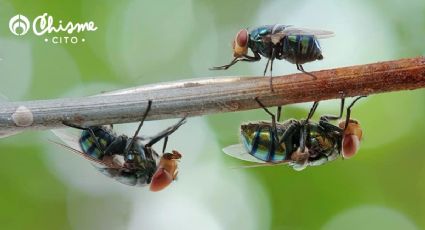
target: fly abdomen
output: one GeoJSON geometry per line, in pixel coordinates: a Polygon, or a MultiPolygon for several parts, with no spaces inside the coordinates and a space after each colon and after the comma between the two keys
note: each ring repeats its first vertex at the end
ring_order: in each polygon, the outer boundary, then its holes
{"type": "Polygon", "coordinates": [[[294,64],[302,64],[313,61],[318,60],[322,60],[323,58],[321,50],[318,39],[312,35],[290,35],[282,38],[282,49],[281,58],[282,58],[294,64]]]}
{"type": "Polygon", "coordinates": [[[94,126],[96,127],[91,127],[91,129],[96,137],[99,144],[102,149],[99,149],[95,141],[91,135],[88,130],[84,130],[82,133],[79,141],[81,149],[83,150],[83,152],[92,157],[98,159],[102,159],[103,155],[104,155],[104,151],[113,141],[116,137],[115,136],[111,131],[107,130],[103,129],[105,128],[94,126]]]}
{"type": "Polygon", "coordinates": [[[277,139],[272,131],[272,126],[265,126],[254,124],[249,124],[246,126],[242,126],[242,141],[249,154],[261,160],[268,162],[280,162],[285,160],[286,154],[285,143],[279,144],[277,139]]]}

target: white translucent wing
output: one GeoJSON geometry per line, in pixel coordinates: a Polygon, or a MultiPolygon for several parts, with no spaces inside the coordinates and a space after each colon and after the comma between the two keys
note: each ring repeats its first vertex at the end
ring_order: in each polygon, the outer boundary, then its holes
{"type": "Polygon", "coordinates": [[[312,35],[320,39],[327,38],[335,36],[334,32],[331,31],[321,30],[307,29],[303,28],[287,27],[289,28],[285,28],[283,31],[277,32],[278,33],[272,35],[272,36],[280,38],[280,39],[284,37],[284,36],[293,35],[312,35]]]}
{"type": "Polygon", "coordinates": [[[68,127],[64,129],[52,129],[51,131],[58,137],[67,145],[72,148],[79,151],[82,151],[79,142],[79,135],[71,133],[68,127]]]}
{"type": "Polygon", "coordinates": [[[245,148],[242,144],[236,144],[234,145],[233,145],[223,148],[223,152],[227,154],[228,155],[241,160],[259,163],[267,163],[263,161],[256,158],[248,153],[245,148]]]}
{"type": "Polygon", "coordinates": [[[83,152],[80,146],[79,141],[79,135],[70,132],[69,128],[64,128],[66,129],[52,129],[51,131],[65,143],[66,144],[62,144],[58,142],[52,140],[50,141],[69,150],[77,154],[90,161],[97,168],[109,167],[113,167],[112,165],[108,165],[101,161],[97,159],[91,157],[83,152]]]}

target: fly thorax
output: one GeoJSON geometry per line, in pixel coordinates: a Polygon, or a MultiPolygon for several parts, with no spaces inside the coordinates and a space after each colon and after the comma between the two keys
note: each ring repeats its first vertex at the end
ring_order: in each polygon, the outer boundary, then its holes
{"type": "Polygon", "coordinates": [[[147,159],[141,162],[140,161],[140,165],[143,170],[140,170],[139,173],[139,177],[144,178],[146,178],[146,180],[149,184],[151,181],[153,176],[157,169],[157,164],[155,160],[151,159],[147,159]]]}
{"type": "Polygon", "coordinates": [[[310,150],[310,154],[312,158],[314,158],[318,156],[326,156],[331,155],[331,154],[335,149],[336,151],[336,140],[322,132],[312,129],[314,130],[310,130],[308,139],[307,144],[310,150]]]}

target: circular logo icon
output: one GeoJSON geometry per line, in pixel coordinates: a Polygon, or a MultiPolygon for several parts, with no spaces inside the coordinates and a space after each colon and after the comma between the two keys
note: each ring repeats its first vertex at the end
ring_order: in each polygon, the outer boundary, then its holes
{"type": "Polygon", "coordinates": [[[20,36],[25,35],[28,31],[30,27],[30,23],[27,17],[18,14],[11,18],[9,22],[9,28],[12,33],[18,36],[20,36]]]}

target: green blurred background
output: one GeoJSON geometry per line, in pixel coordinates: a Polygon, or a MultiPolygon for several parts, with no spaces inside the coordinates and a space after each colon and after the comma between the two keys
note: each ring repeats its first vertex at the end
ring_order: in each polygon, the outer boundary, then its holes
{"type": "MultiPolygon", "coordinates": [[[[288,167],[270,167],[234,170],[229,167],[245,164],[222,154],[221,148],[238,142],[238,127],[244,121],[270,119],[262,110],[214,115],[192,119],[171,139],[170,148],[179,149],[184,155],[180,170],[180,179],[164,192],[152,194],[141,188],[129,188],[99,174],[82,159],[48,142],[48,138],[55,138],[48,131],[25,133],[0,140],[0,154],[2,161],[0,171],[0,229],[425,229],[425,217],[425,90],[415,90],[369,96],[357,104],[352,115],[360,121],[364,129],[364,137],[359,154],[351,160],[339,160],[330,164],[297,172],[288,167]]],[[[189,78],[228,75],[261,75],[266,63],[240,64],[225,72],[211,72],[209,67],[228,63],[231,58],[230,43],[238,29],[273,23],[291,24],[302,27],[331,30],[337,35],[322,42],[325,60],[304,65],[305,70],[315,70],[425,55],[425,0],[410,1],[316,1],[312,0],[284,1],[209,0],[153,1],[10,1],[0,0],[0,93],[11,101],[83,96],[144,84],[189,78]],[[9,19],[17,14],[25,15],[31,20],[45,12],[56,20],[79,22],[93,21],[98,28],[96,32],[83,32],[74,36],[87,40],[76,44],[51,44],[52,36],[70,36],[66,34],[36,36],[30,32],[24,36],[15,36],[9,30],[9,19]]],[[[305,117],[311,103],[284,106],[284,119],[305,117]]],[[[316,115],[338,112],[338,101],[328,101],[321,104],[316,115]]],[[[296,73],[295,66],[281,60],[275,64],[275,74],[296,73]]],[[[149,122],[143,131],[154,133],[174,121],[149,122]]]]}

